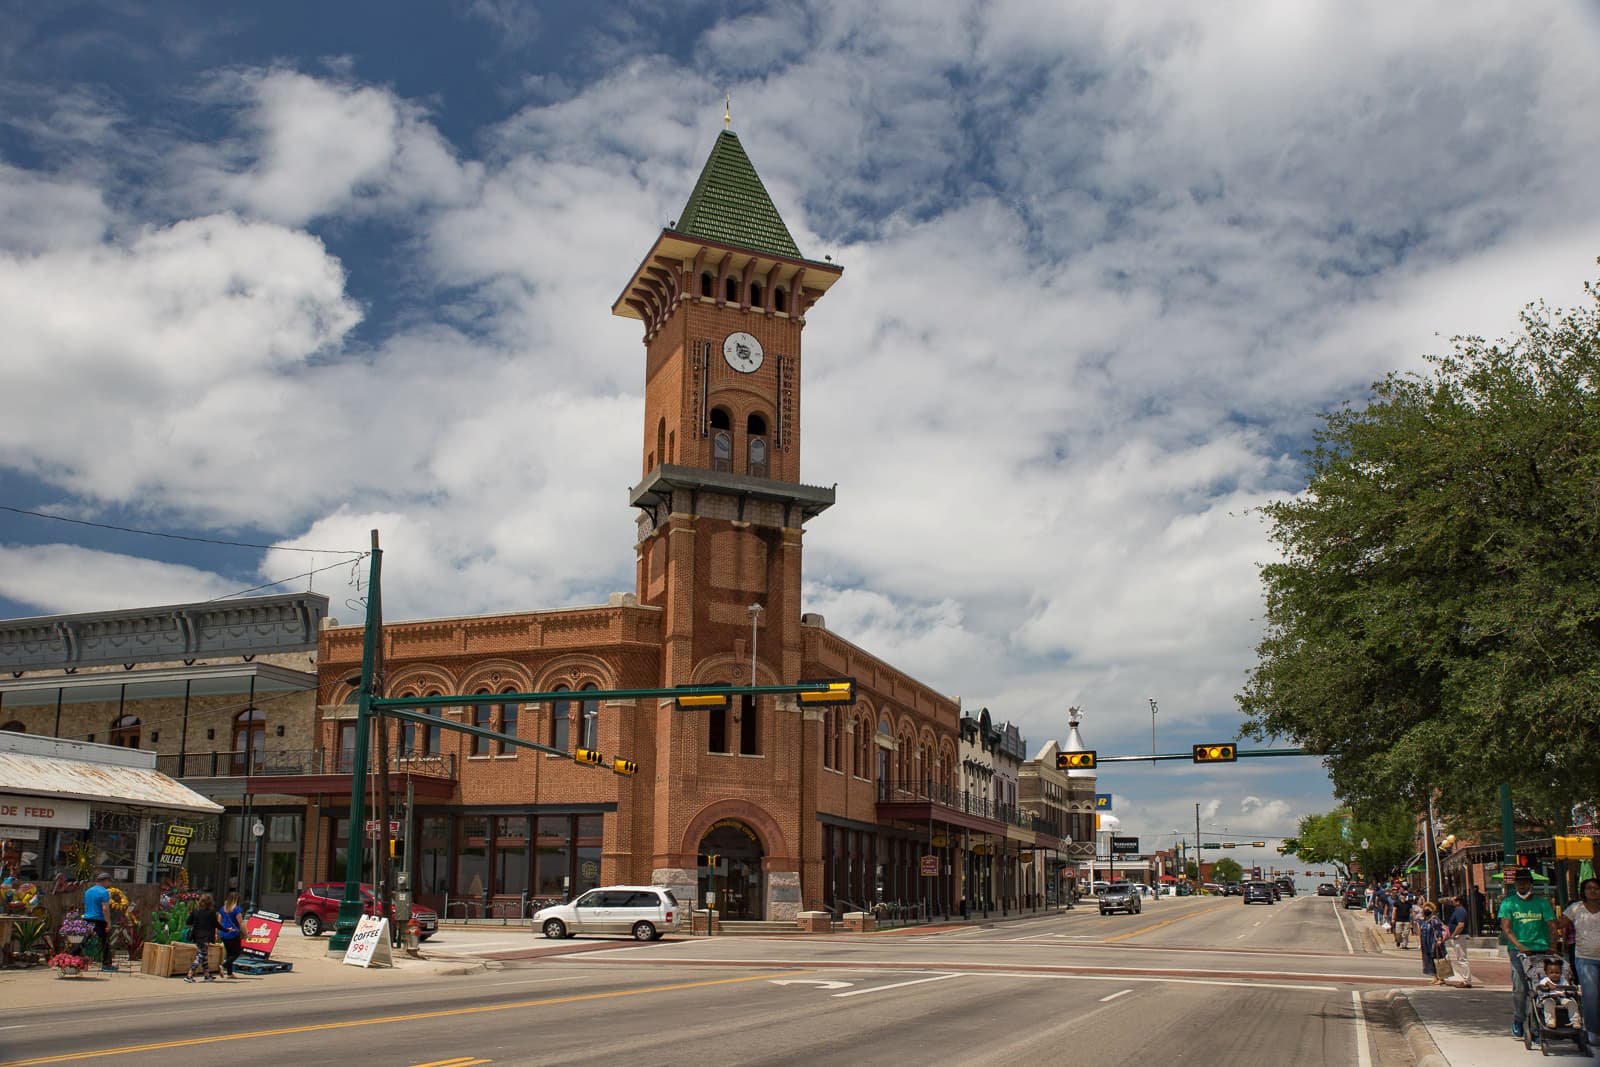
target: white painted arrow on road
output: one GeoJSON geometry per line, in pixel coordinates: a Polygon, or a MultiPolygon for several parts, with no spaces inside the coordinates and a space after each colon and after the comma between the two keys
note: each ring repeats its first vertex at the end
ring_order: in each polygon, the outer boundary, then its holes
{"type": "Polygon", "coordinates": [[[799,984],[801,985],[816,986],[827,990],[847,988],[851,986],[852,982],[836,980],[808,979],[786,979],[784,980],[768,980],[773,984],[784,986],[799,984]]]}

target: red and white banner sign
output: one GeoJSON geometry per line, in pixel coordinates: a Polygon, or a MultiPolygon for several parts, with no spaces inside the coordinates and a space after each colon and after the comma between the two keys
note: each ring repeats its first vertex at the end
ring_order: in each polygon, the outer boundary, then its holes
{"type": "Polygon", "coordinates": [[[269,957],[281,932],[283,920],[277,914],[269,912],[258,912],[244,919],[244,934],[241,940],[242,954],[256,958],[265,959],[269,957]]]}

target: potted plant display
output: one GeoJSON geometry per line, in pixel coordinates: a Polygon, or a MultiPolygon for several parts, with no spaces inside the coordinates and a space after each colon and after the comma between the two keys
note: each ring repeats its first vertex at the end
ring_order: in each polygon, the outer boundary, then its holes
{"type": "Polygon", "coordinates": [[[62,941],[73,946],[80,946],[87,937],[95,933],[95,928],[77,912],[69,912],[63,919],[58,929],[58,933],[62,941]]]}
{"type": "Polygon", "coordinates": [[[87,955],[74,952],[63,951],[57,953],[50,958],[47,965],[52,968],[56,969],[58,978],[74,978],[81,977],[91,964],[87,955]]]}

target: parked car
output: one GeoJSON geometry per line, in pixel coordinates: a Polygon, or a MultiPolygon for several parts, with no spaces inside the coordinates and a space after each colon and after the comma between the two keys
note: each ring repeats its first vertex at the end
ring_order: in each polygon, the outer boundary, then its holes
{"type": "Polygon", "coordinates": [[[1268,882],[1252,880],[1244,884],[1242,893],[1243,903],[1247,905],[1254,902],[1266,903],[1270,905],[1277,901],[1268,882]]]}
{"type": "Polygon", "coordinates": [[[1364,909],[1366,905],[1364,888],[1352,884],[1345,892],[1343,896],[1343,907],[1347,909],[1351,908],[1364,909]]]}
{"type": "MultiPolygon", "coordinates": [[[[304,936],[314,937],[335,926],[346,885],[341,883],[318,883],[306,886],[299,895],[295,908],[295,920],[304,936]]],[[[419,940],[426,941],[438,931],[438,915],[434,910],[425,906],[413,904],[412,915],[419,925],[419,940]]],[[[365,914],[378,914],[378,906],[372,885],[364,884],[360,887],[365,904],[365,914]]],[[[394,921],[392,910],[386,913],[393,925],[394,921]]]]}
{"type": "Polygon", "coordinates": [[[1114,911],[1121,911],[1131,914],[1139,914],[1142,910],[1142,896],[1131,883],[1120,882],[1108,886],[1099,896],[1099,911],[1102,916],[1114,911]]]}
{"type": "Polygon", "coordinates": [[[554,939],[584,935],[628,935],[639,941],[658,940],[664,933],[678,929],[683,908],[671,890],[655,886],[609,886],[590,890],[569,903],[547,906],[534,913],[534,924],[548,938],[554,939]]]}

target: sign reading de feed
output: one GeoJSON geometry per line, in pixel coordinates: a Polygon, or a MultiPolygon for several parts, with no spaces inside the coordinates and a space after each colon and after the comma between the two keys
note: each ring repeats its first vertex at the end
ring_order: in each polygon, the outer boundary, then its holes
{"type": "Polygon", "coordinates": [[[88,829],[90,825],[90,807],[87,802],[46,797],[0,795],[0,825],[30,827],[55,827],[79,829],[88,829]]]}

